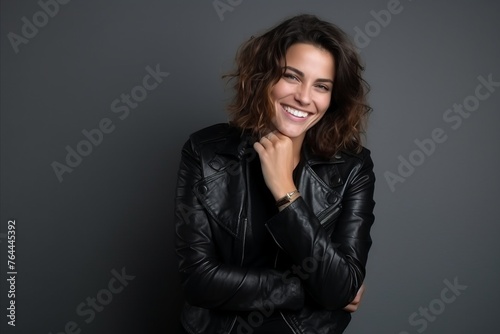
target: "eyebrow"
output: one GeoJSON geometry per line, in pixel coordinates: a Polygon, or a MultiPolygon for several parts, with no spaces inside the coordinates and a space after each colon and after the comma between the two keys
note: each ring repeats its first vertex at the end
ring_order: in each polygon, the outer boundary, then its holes
{"type": "MultiPolygon", "coordinates": [[[[287,69],[292,71],[299,75],[300,77],[304,77],[305,76],[303,72],[293,67],[289,66],[285,66],[284,69],[287,69]]],[[[332,84],[334,83],[332,79],[320,78],[315,81],[317,82],[327,82],[332,84]]]]}

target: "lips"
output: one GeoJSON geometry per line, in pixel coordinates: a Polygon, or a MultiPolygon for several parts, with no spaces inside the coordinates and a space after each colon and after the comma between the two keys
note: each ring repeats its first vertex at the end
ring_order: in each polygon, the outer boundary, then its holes
{"type": "Polygon", "coordinates": [[[305,111],[298,110],[289,106],[283,105],[283,109],[289,114],[294,116],[298,118],[305,118],[310,114],[307,112],[303,112],[305,111]]]}

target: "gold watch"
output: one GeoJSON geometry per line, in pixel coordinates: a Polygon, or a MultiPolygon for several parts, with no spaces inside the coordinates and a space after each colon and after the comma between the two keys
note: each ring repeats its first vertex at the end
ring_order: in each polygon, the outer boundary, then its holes
{"type": "Polygon", "coordinates": [[[296,188],[294,191],[288,193],[287,192],[285,196],[276,201],[276,206],[280,207],[291,202],[296,196],[294,196],[300,194],[296,188]]]}

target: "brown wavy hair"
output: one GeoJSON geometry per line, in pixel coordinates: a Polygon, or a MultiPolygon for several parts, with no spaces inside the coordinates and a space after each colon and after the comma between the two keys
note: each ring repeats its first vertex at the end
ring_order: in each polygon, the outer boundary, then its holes
{"type": "Polygon", "coordinates": [[[346,34],[334,24],[321,20],[313,15],[303,14],[288,19],[257,37],[253,36],[241,46],[236,55],[236,70],[222,77],[234,82],[235,96],[228,108],[230,115],[230,123],[242,129],[249,129],[259,137],[265,134],[271,125],[271,121],[275,107],[271,98],[271,90],[284,74],[282,63],[290,46],[297,43],[312,44],[328,51],[335,57],[335,75],[331,101],[325,114],[318,123],[308,130],[304,141],[314,153],[324,157],[330,157],[341,150],[359,152],[362,147],[361,136],[365,133],[366,119],[371,109],[365,98],[370,88],[361,75],[364,69],[360,61],[357,50],[346,34]]]}

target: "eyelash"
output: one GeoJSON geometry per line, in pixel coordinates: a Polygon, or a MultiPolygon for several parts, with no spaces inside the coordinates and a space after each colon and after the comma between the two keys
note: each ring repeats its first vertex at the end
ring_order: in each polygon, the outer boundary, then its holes
{"type": "MultiPolygon", "coordinates": [[[[294,75],[289,73],[285,73],[284,72],[283,77],[288,79],[292,79],[296,81],[298,81],[298,78],[294,75]]],[[[330,90],[328,86],[324,85],[318,85],[317,87],[325,91],[329,91],[330,90]]]]}
{"type": "Polygon", "coordinates": [[[285,78],[297,80],[299,79],[294,75],[289,73],[285,73],[283,75],[285,78]]]}

